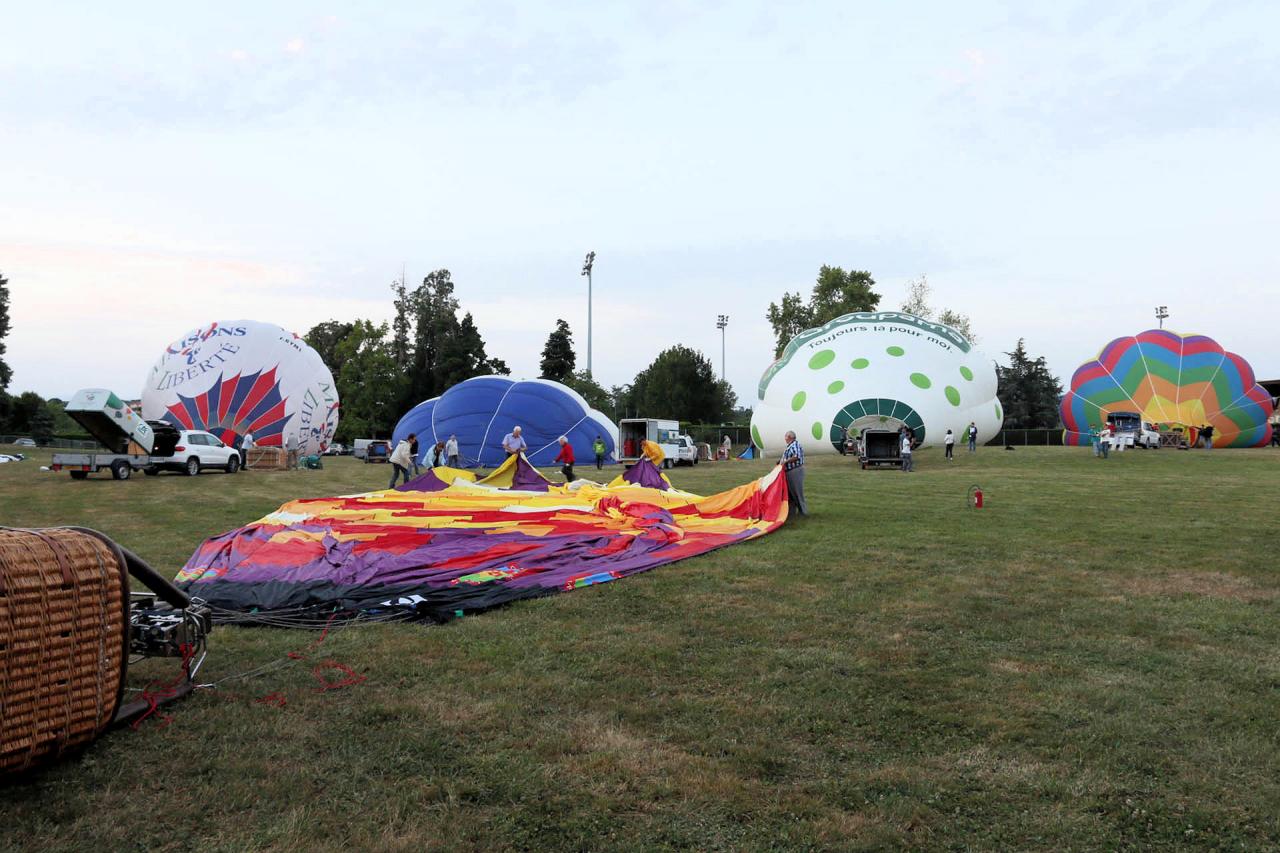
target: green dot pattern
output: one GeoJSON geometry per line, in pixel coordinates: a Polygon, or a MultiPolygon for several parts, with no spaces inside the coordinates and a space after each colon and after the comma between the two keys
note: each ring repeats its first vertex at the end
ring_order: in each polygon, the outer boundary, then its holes
{"type": "Polygon", "coordinates": [[[953,406],[960,406],[961,400],[959,391],[954,386],[946,386],[944,392],[947,399],[953,406]]]}
{"type": "Polygon", "coordinates": [[[927,389],[931,387],[931,380],[923,374],[917,372],[910,375],[910,381],[917,387],[923,389],[927,389]]]}
{"type": "Polygon", "coordinates": [[[805,404],[807,395],[803,390],[794,395],[791,401],[791,407],[793,411],[797,412],[801,410],[805,404]]]}
{"type": "Polygon", "coordinates": [[[966,366],[962,366],[958,369],[961,375],[966,381],[973,381],[974,375],[971,369],[966,366]]]}
{"type": "Polygon", "coordinates": [[[994,406],[996,418],[1001,421],[1003,420],[1002,415],[1001,408],[998,402],[994,406]]]}
{"type": "Polygon", "coordinates": [[[827,388],[828,393],[833,395],[842,391],[845,386],[845,382],[838,380],[831,383],[827,388]]]}
{"type": "Polygon", "coordinates": [[[886,353],[895,357],[900,357],[905,354],[905,350],[902,347],[896,346],[890,346],[886,348],[886,353]]]}
{"type": "Polygon", "coordinates": [[[764,443],[761,438],[757,426],[752,423],[751,430],[751,435],[756,446],[762,450],[764,449],[764,443]]]}
{"type": "Polygon", "coordinates": [[[831,364],[835,358],[835,351],[828,349],[817,352],[811,359],[808,365],[810,369],[817,370],[824,368],[831,364]]]}
{"type": "Polygon", "coordinates": [[[857,358],[851,362],[851,366],[853,369],[862,370],[869,366],[870,363],[868,359],[864,358],[857,358]]]}
{"type": "Polygon", "coordinates": [[[818,422],[814,422],[811,429],[812,434],[815,440],[821,440],[824,433],[824,429],[822,424],[818,422]]]}

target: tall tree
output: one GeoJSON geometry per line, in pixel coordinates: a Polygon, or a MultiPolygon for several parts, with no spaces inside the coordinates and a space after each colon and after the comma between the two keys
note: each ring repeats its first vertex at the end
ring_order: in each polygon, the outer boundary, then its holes
{"type": "Polygon", "coordinates": [[[540,365],[541,378],[563,382],[574,373],[576,358],[572,343],[572,334],[568,323],[562,319],[557,319],[555,329],[551,332],[543,349],[540,365]]]}
{"type": "Polygon", "coordinates": [[[7,348],[4,341],[10,330],[8,281],[0,272],[0,394],[6,390],[12,377],[12,371],[3,358],[7,348]]]}
{"type": "Polygon", "coordinates": [[[337,353],[338,344],[351,334],[353,327],[353,323],[346,323],[335,320],[329,320],[318,324],[310,329],[304,336],[305,342],[317,351],[325,365],[332,371],[337,371],[339,364],[337,353]]]}
{"type": "Polygon", "coordinates": [[[719,423],[736,407],[736,397],[728,385],[717,377],[713,365],[703,354],[678,344],[662,352],[646,369],[636,376],[632,386],[631,402],[640,414],[647,417],[673,418],[698,423],[719,423]]]}
{"type": "Polygon", "coordinates": [[[410,366],[411,301],[406,288],[406,284],[403,277],[390,285],[394,295],[393,304],[396,311],[392,326],[393,332],[391,350],[394,361],[401,370],[408,370],[410,366]]]}
{"type": "Polygon", "coordinates": [[[808,302],[798,293],[784,293],[780,303],[771,303],[766,316],[773,328],[776,340],[775,357],[780,356],[787,343],[802,331],[820,325],[845,314],[862,311],[874,311],[879,304],[880,296],[873,290],[875,282],[869,272],[822,265],[808,302]]]}
{"type": "Polygon", "coordinates": [[[997,364],[998,392],[1004,411],[1004,427],[1012,429],[1029,429],[1052,428],[1059,425],[1059,403],[1062,393],[1062,384],[1051,373],[1043,356],[1032,359],[1026,351],[1023,339],[1019,339],[1014,351],[1005,354],[1010,358],[1007,366],[997,364]]]}
{"type": "Polygon", "coordinates": [[[401,400],[407,379],[396,364],[392,346],[387,340],[388,324],[376,325],[367,320],[355,320],[350,331],[336,346],[337,384],[342,408],[336,440],[347,442],[363,437],[389,437],[395,423],[402,413],[401,400]]]}
{"type": "Polygon", "coordinates": [[[614,399],[610,392],[597,383],[591,375],[584,370],[574,372],[562,380],[563,384],[580,394],[592,408],[605,413],[611,413],[614,407],[614,399]]]}
{"type": "Polygon", "coordinates": [[[950,309],[936,309],[931,305],[932,291],[926,276],[922,274],[918,279],[910,280],[906,284],[907,295],[901,307],[902,311],[930,320],[945,324],[959,331],[974,344],[978,340],[972,329],[971,321],[968,316],[950,309]]]}

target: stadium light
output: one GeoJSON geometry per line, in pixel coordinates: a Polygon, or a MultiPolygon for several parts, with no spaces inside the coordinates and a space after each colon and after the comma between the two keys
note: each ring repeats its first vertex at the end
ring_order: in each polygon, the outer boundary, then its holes
{"type": "Polygon", "coordinates": [[[581,274],[588,278],[588,330],[587,375],[592,375],[592,271],[596,254],[593,250],[586,254],[581,274]]]}
{"type": "Polygon", "coordinates": [[[722,332],[722,381],[726,381],[725,356],[725,330],[728,324],[729,316],[721,314],[717,319],[717,328],[722,332]]]}

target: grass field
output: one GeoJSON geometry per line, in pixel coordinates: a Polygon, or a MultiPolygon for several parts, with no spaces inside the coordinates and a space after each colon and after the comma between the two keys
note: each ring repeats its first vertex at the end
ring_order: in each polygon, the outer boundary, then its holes
{"type": "MultiPolygon", "coordinates": [[[[632,578],[437,626],[366,626],[329,636],[319,653],[355,667],[368,681],[342,691],[314,692],[311,661],[199,694],[172,709],[173,723],[112,732],[77,759],[0,790],[0,839],[14,849],[493,848],[591,849],[936,848],[969,849],[1274,848],[1280,844],[1280,574],[1277,569],[1279,451],[1130,452],[1095,461],[1087,450],[985,448],[947,465],[936,450],[918,454],[918,473],[862,472],[843,459],[811,459],[807,487],[813,515],[764,538],[632,578]],[[967,509],[965,495],[974,482],[987,494],[985,510],[967,509]],[[285,696],[284,708],[252,701],[270,692],[285,696]]],[[[91,524],[173,573],[203,538],[256,518],[288,499],[384,487],[388,470],[341,458],[321,471],[75,481],[36,470],[48,454],[34,460],[0,466],[0,523],[21,526],[91,524]]],[[[265,629],[218,629],[204,676],[211,679],[249,669],[313,642],[315,633],[265,629]]],[[[768,463],[733,462],[673,471],[676,484],[705,495],[762,474],[768,463]]]]}

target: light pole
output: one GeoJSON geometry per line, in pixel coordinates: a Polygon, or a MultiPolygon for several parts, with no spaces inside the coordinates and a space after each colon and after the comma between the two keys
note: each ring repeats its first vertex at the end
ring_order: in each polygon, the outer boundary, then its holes
{"type": "Polygon", "coordinates": [[[1163,320],[1169,316],[1167,306],[1159,306],[1154,310],[1159,323],[1159,328],[1163,330],[1163,320]]]}
{"type": "Polygon", "coordinates": [[[588,347],[587,358],[587,375],[592,375],[592,270],[596,254],[594,251],[589,251],[585,258],[581,273],[588,278],[588,330],[587,343],[588,347]]]}
{"type": "Polygon", "coordinates": [[[728,324],[729,315],[718,315],[716,327],[722,332],[722,381],[726,381],[725,354],[725,330],[728,324]]]}

